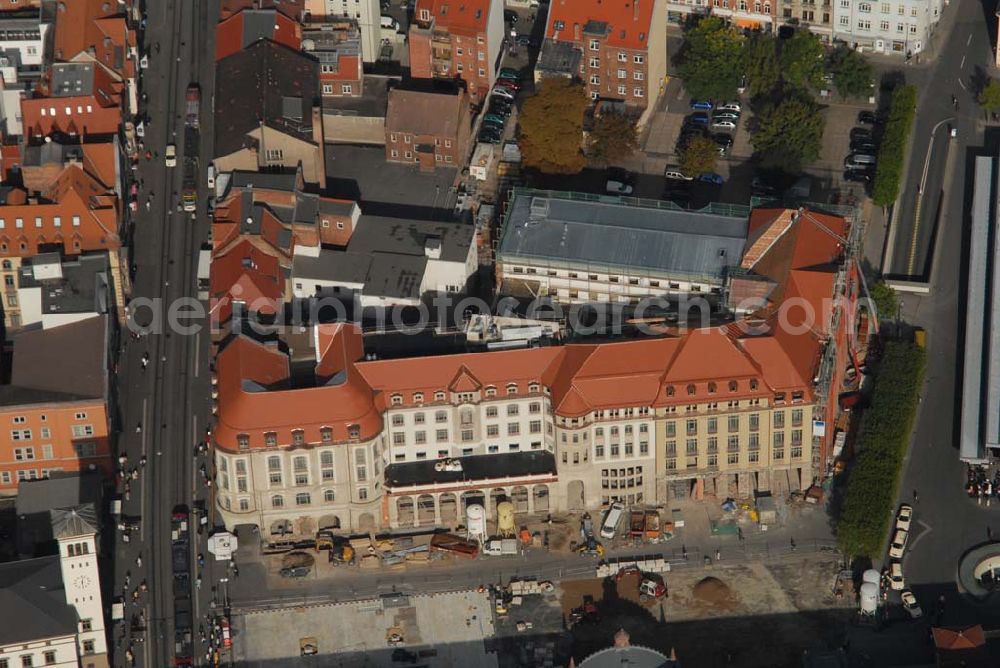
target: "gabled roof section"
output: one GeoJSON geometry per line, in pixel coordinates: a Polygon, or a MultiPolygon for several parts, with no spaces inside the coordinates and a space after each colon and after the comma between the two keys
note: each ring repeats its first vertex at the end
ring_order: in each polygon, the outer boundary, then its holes
{"type": "Polygon", "coordinates": [[[427,11],[433,21],[435,28],[457,34],[471,36],[486,32],[488,27],[491,4],[490,0],[417,0],[414,10],[414,16],[418,21],[422,11],[427,11]]]}
{"type": "Polygon", "coordinates": [[[647,50],[655,0],[551,0],[545,36],[556,40],[580,42],[588,38],[583,35],[606,36],[608,46],[637,50],[647,50]],[[575,34],[578,28],[580,35],[578,39],[575,34]]]}
{"type": "Polygon", "coordinates": [[[123,5],[105,0],[62,0],[57,7],[53,59],[65,62],[70,61],[83,53],[122,76],[129,77],[134,75],[131,62],[127,56],[129,47],[134,46],[134,34],[129,31],[123,11],[123,5]]]}
{"type": "Polygon", "coordinates": [[[720,327],[711,327],[689,331],[683,339],[664,376],[664,383],[683,383],[711,379],[744,378],[756,375],[757,371],[744,354],[736,347],[731,338],[726,335],[720,327]]]}
{"type": "Polygon", "coordinates": [[[260,40],[267,40],[282,44],[294,50],[301,49],[301,24],[282,13],[273,9],[242,9],[237,13],[221,21],[216,28],[216,52],[215,57],[217,61],[234,54],[260,40]]]}
{"type": "Polygon", "coordinates": [[[220,0],[220,22],[243,10],[255,8],[268,9],[275,9],[291,19],[299,21],[305,12],[305,0],[220,0]]]}
{"type": "Polygon", "coordinates": [[[463,364],[459,369],[449,385],[449,390],[456,393],[471,392],[477,391],[483,386],[468,368],[463,364]]]}
{"type": "Polygon", "coordinates": [[[284,274],[276,257],[264,253],[248,240],[244,239],[237,243],[223,255],[214,258],[210,268],[210,294],[213,300],[212,311],[221,323],[227,321],[231,315],[234,300],[243,302],[247,308],[264,315],[274,315],[282,308],[285,290],[284,274]]]}

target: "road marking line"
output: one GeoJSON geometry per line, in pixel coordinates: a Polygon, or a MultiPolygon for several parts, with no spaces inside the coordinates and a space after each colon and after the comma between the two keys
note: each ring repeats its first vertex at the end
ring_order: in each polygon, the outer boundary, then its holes
{"type": "Polygon", "coordinates": [[[973,35],[970,33],[967,40],[966,45],[967,47],[971,42],[971,40],[973,35]]]}
{"type": "Polygon", "coordinates": [[[966,56],[964,54],[960,64],[960,70],[964,68],[964,65],[966,60],[966,56]]]}
{"type": "MultiPolygon", "coordinates": [[[[144,426],[141,435],[141,452],[144,457],[147,450],[146,446],[147,444],[147,431],[144,426]]],[[[147,421],[147,406],[148,398],[144,398],[142,406],[142,424],[145,425],[147,421]]]]}
{"type": "Polygon", "coordinates": [[[962,90],[966,90],[964,83],[961,78],[958,79],[958,84],[964,89],[962,90]]]}
{"type": "MultiPolygon", "coordinates": [[[[197,415],[192,415],[192,434],[193,438],[191,446],[193,448],[198,442],[197,419],[197,415]]],[[[191,493],[193,498],[197,489],[197,481],[196,476],[198,472],[197,467],[193,465],[192,467],[191,484],[192,482],[191,493]]],[[[196,462],[197,458],[196,457],[192,459],[196,462]]]]}
{"type": "MultiPolygon", "coordinates": [[[[145,512],[146,500],[146,487],[144,478],[142,488],[139,492],[140,500],[140,541],[144,543],[146,535],[146,516],[145,512]]],[[[142,457],[146,457],[146,432],[144,428],[142,436],[142,457]]],[[[148,398],[143,398],[142,419],[145,424],[146,419],[146,415],[148,398]]]]}
{"type": "Polygon", "coordinates": [[[200,347],[199,343],[200,339],[200,332],[195,334],[195,346],[193,375],[196,379],[199,374],[199,361],[200,347]]]}
{"type": "MultiPolygon", "coordinates": [[[[947,118],[939,122],[933,127],[931,132],[920,182],[918,188],[917,200],[914,215],[914,221],[909,252],[907,260],[907,275],[912,275],[914,271],[918,241],[919,230],[920,231],[922,200],[925,193],[927,179],[935,135],[939,127],[945,123],[952,120],[952,118],[947,118]]],[[[950,141],[948,147],[950,151],[950,141]]]]}
{"type": "Polygon", "coordinates": [[[917,524],[921,525],[925,530],[925,531],[919,534],[909,545],[911,551],[921,539],[932,532],[932,527],[925,522],[921,520],[917,520],[917,524]]]}

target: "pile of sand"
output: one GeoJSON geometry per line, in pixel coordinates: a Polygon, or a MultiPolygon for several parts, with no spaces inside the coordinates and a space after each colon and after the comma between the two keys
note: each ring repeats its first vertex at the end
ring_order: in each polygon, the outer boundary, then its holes
{"type": "Polygon", "coordinates": [[[729,607],[733,602],[730,587],[716,577],[706,577],[694,585],[692,593],[695,599],[703,603],[716,607],[729,607]]]}

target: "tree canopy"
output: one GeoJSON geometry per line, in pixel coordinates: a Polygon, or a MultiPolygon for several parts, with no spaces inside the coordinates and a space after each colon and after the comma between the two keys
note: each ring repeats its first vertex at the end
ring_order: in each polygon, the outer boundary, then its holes
{"type": "Polygon", "coordinates": [[[718,147],[715,141],[710,137],[696,136],[690,140],[680,155],[680,165],[684,174],[691,176],[697,176],[715,171],[718,154],[718,147]]]}
{"type": "Polygon", "coordinates": [[[638,141],[635,124],[631,118],[624,114],[611,111],[602,111],[600,115],[595,118],[589,135],[588,148],[588,155],[592,162],[602,165],[617,161],[630,155],[638,148],[638,141]]]}
{"type": "Polygon", "coordinates": [[[994,79],[990,79],[980,92],[978,96],[978,102],[985,112],[989,114],[993,113],[1000,112],[1000,82],[994,79]]]}
{"type": "Polygon", "coordinates": [[[769,93],[777,86],[780,76],[776,39],[770,33],[756,32],[745,43],[744,58],[747,86],[751,98],[756,98],[769,93]]]}
{"type": "Polygon", "coordinates": [[[869,62],[859,53],[853,49],[842,45],[835,50],[830,56],[829,63],[835,85],[839,94],[842,98],[867,96],[872,94],[872,85],[874,81],[873,70],[869,62]]]}
{"type": "Polygon", "coordinates": [[[825,57],[825,48],[819,37],[815,34],[807,30],[798,30],[789,38],[781,42],[780,49],[780,58],[781,72],[785,82],[797,87],[818,89],[822,86],[823,80],[825,57]]]}
{"type": "Polygon", "coordinates": [[[756,156],[764,168],[778,169],[793,174],[800,172],[802,167],[816,160],[820,153],[824,128],[824,118],[820,113],[820,106],[806,93],[799,91],[783,97],[779,102],[765,106],[757,117],[758,130],[751,135],[751,142],[755,149],[756,156]]]}
{"type": "Polygon", "coordinates": [[[720,18],[710,16],[701,19],[686,31],[685,40],[678,55],[679,71],[687,91],[694,99],[719,100],[731,99],[736,95],[742,73],[743,35],[720,18]]]}
{"type": "Polygon", "coordinates": [[[584,114],[589,104],[588,98],[582,86],[562,77],[542,79],[535,94],[524,101],[519,119],[522,155],[525,166],[547,173],[560,174],[571,174],[580,172],[587,162],[582,150],[582,134],[584,114]]]}

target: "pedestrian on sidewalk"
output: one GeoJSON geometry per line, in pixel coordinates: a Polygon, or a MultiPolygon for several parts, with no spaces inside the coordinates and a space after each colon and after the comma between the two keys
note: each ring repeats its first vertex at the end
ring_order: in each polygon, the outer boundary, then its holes
{"type": "Polygon", "coordinates": [[[790,538],[790,547],[792,552],[796,552],[796,543],[794,539],[794,537],[790,538]]]}
{"type": "Polygon", "coordinates": [[[721,556],[721,550],[717,548],[716,551],[716,559],[717,561],[721,561],[722,557],[721,556]]]}
{"type": "Polygon", "coordinates": [[[918,492],[916,488],[914,488],[913,493],[913,498],[915,504],[919,501],[918,492]]]}

